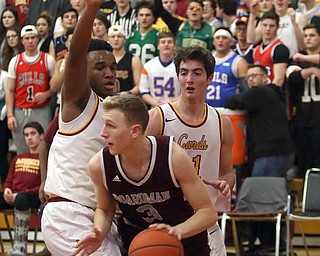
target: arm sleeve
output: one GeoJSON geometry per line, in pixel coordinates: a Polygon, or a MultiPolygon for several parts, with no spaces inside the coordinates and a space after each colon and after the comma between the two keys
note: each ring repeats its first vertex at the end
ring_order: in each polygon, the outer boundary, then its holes
{"type": "Polygon", "coordinates": [[[146,66],[144,66],[141,72],[140,83],[139,87],[140,95],[149,94],[150,94],[150,89],[149,85],[150,83],[148,79],[148,73],[145,67],[146,66]]]}
{"type": "Polygon", "coordinates": [[[294,86],[301,85],[304,81],[303,77],[302,76],[301,71],[295,71],[291,73],[288,78],[289,85],[294,86]]]}
{"type": "Polygon", "coordinates": [[[259,97],[257,88],[252,88],[248,90],[239,94],[232,96],[227,99],[224,104],[224,107],[232,109],[243,109],[252,111],[253,110],[257,107],[257,104],[259,104],[259,97]]]}
{"type": "Polygon", "coordinates": [[[290,54],[289,50],[285,45],[281,44],[277,45],[279,46],[276,46],[274,51],[273,58],[274,63],[289,63],[289,58],[290,54]]]}
{"type": "Polygon", "coordinates": [[[177,18],[172,16],[168,11],[163,8],[162,1],[160,0],[156,0],[154,1],[155,3],[156,17],[161,17],[173,34],[176,35],[180,26],[183,22],[183,21],[177,18]]]}
{"type": "Polygon", "coordinates": [[[3,191],[5,188],[9,188],[12,189],[13,187],[13,182],[15,170],[15,166],[18,156],[16,156],[12,161],[10,165],[9,171],[6,179],[3,185],[3,191]]]}

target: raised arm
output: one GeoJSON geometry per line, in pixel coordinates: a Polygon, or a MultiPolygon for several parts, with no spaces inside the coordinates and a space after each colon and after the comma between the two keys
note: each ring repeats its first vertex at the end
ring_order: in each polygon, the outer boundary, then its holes
{"type": "Polygon", "coordinates": [[[71,43],[70,50],[67,63],[66,62],[64,85],[62,89],[62,119],[65,121],[70,121],[77,117],[83,110],[89,98],[91,90],[87,78],[87,52],[91,37],[92,25],[97,11],[103,0],[87,0],[87,4],[83,14],[79,20],[75,29],[71,43]]]}
{"type": "Polygon", "coordinates": [[[256,18],[258,13],[259,5],[259,0],[252,0],[250,4],[250,13],[248,21],[247,30],[247,41],[248,43],[252,43],[254,44],[260,41],[262,37],[261,33],[260,24],[259,22],[257,26],[256,25],[256,18]]]}

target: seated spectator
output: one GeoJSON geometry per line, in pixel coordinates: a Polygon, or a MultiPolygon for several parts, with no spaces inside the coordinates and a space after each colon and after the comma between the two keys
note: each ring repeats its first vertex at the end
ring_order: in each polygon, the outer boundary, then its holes
{"type": "Polygon", "coordinates": [[[7,178],[3,186],[4,190],[3,195],[1,193],[1,203],[0,205],[1,209],[14,207],[14,213],[15,217],[14,226],[14,244],[8,255],[17,256],[27,256],[27,246],[31,209],[39,207],[40,203],[38,192],[41,181],[38,147],[44,135],[44,131],[41,125],[36,122],[30,122],[25,125],[23,129],[23,134],[25,141],[29,148],[29,152],[17,155],[12,161],[7,178]]]}

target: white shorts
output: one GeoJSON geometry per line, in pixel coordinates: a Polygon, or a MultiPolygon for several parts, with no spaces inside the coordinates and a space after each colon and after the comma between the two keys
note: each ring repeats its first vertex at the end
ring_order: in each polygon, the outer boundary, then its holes
{"type": "Polygon", "coordinates": [[[210,256],[227,256],[226,247],[225,249],[224,239],[220,228],[217,222],[215,225],[208,229],[208,241],[210,248],[210,256]]]}
{"type": "MultiPolygon", "coordinates": [[[[93,231],[93,224],[94,210],[76,203],[70,202],[50,202],[45,206],[42,217],[42,232],[45,243],[47,247],[53,256],[70,255],[75,251],[75,247],[78,241],[88,234],[93,231]]],[[[100,248],[94,253],[91,255],[100,256],[121,256],[119,248],[113,236],[112,236],[110,232],[104,240],[100,248]]]]}

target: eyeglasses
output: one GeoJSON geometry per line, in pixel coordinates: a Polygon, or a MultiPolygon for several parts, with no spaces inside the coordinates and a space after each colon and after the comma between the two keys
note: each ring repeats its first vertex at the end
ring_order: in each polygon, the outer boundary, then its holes
{"type": "Polygon", "coordinates": [[[199,11],[197,12],[201,11],[202,7],[198,5],[190,5],[188,8],[189,10],[194,11],[199,11]]]}
{"type": "Polygon", "coordinates": [[[255,78],[260,75],[266,75],[263,73],[252,73],[254,74],[250,74],[246,76],[246,79],[249,80],[251,78],[255,78]]]}
{"type": "Polygon", "coordinates": [[[17,33],[16,35],[9,35],[5,37],[8,39],[13,39],[17,37],[17,33]]]}

